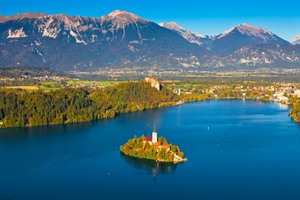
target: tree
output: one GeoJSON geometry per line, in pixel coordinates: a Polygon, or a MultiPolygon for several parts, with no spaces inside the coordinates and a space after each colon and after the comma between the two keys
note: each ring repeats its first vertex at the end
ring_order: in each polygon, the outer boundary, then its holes
{"type": "Polygon", "coordinates": [[[20,90],[21,91],[4,89],[0,89],[0,120],[3,121],[3,127],[10,127],[31,126],[51,124],[56,124],[81,122],[114,117],[121,113],[135,112],[135,111],[154,108],[158,107],[162,104],[175,104],[179,97],[165,88],[160,92],[155,89],[148,83],[142,81],[136,82],[121,83],[115,86],[102,89],[92,89],[82,88],[78,89],[64,88],[58,90],[47,92],[40,90],[31,92],[20,90]]]}

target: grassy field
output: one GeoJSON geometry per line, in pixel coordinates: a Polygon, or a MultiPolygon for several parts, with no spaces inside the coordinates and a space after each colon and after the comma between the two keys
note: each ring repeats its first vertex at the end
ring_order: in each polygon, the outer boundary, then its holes
{"type": "Polygon", "coordinates": [[[64,83],[56,81],[45,81],[41,82],[37,85],[27,86],[20,85],[14,86],[6,86],[0,87],[0,88],[13,89],[22,89],[31,91],[40,89],[46,91],[56,90],[65,87],[91,87],[96,85],[103,86],[111,86],[120,83],[120,81],[94,81],[76,80],[71,80],[64,82],[64,83]]]}
{"type": "Polygon", "coordinates": [[[80,84],[91,85],[96,83],[100,85],[107,86],[114,85],[120,83],[120,81],[94,81],[78,80],[71,80],[66,83],[69,85],[76,85],[74,84],[78,85],[80,84]]]}
{"type": "Polygon", "coordinates": [[[46,82],[42,82],[39,84],[39,88],[46,91],[59,89],[63,87],[62,85],[56,82],[52,82],[48,81],[46,82]]]}
{"type": "Polygon", "coordinates": [[[37,86],[6,86],[2,88],[13,89],[18,89],[33,90],[37,90],[41,89],[37,86]]]}

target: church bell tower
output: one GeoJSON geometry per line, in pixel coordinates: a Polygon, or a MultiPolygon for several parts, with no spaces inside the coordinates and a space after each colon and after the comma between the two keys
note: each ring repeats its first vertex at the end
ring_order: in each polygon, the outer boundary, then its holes
{"type": "Polygon", "coordinates": [[[157,134],[155,126],[152,133],[152,143],[156,143],[157,141],[157,134]]]}

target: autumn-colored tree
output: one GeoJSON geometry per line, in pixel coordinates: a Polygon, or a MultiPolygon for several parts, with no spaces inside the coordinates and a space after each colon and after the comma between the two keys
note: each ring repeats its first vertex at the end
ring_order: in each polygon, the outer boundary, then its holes
{"type": "Polygon", "coordinates": [[[165,88],[159,92],[148,83],[141,81],[139,82],[133,82],[121,83],[115,86],[102,89],[91,89],[83,88],[79,89],[65,88],[53,91],[45,92],[41,90],[29,92],[30,91],[3,89],[0,90],[0,116],[1,128],[6,127],[35,126],[39,125],[81,122],[89,121],[99,119],[112,118],[121,113],[125,113],[138,111],[146,109],[156,108],[162,105],[173,104],[180,99],[177,95],[165,88]]]}

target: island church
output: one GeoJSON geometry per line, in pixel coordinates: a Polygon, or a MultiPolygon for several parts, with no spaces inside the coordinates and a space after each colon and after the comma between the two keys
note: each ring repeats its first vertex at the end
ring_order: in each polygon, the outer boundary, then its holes
{"type": "Polygon", "coordinates": [[[157,143],[157,133],[156,128],[154,128],[152,134],[152,136],[149,135],[144,138],[144,141],[151,143],[149,144],[153,144],[157,143]]]}

